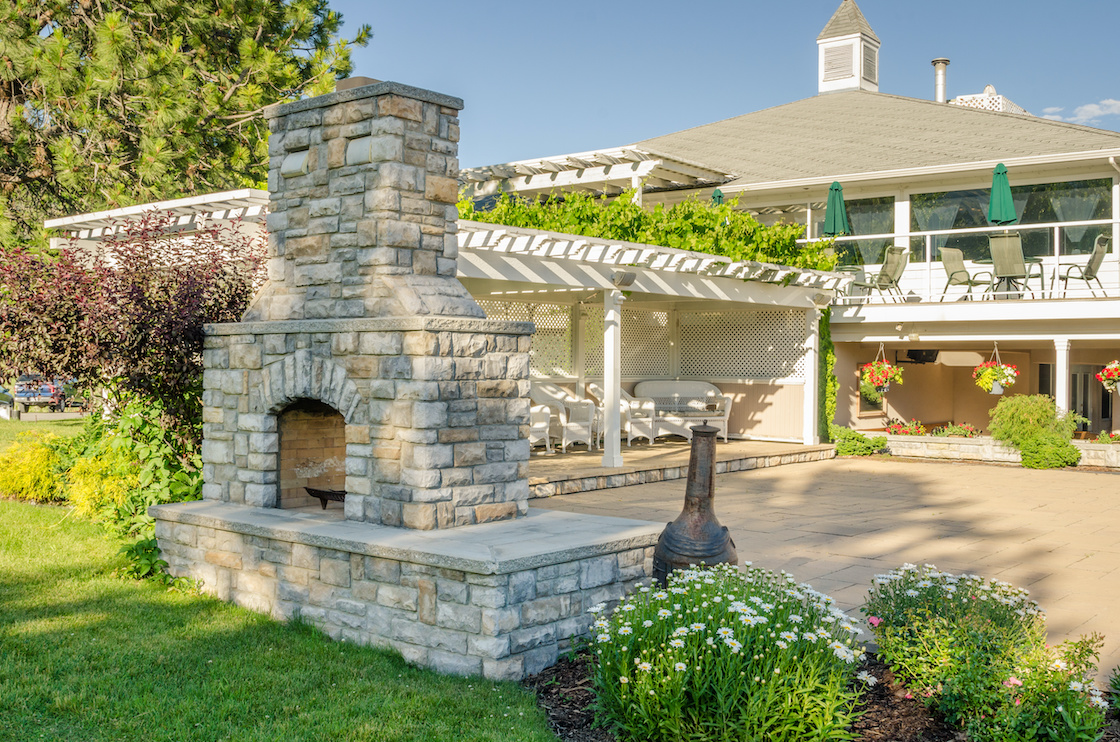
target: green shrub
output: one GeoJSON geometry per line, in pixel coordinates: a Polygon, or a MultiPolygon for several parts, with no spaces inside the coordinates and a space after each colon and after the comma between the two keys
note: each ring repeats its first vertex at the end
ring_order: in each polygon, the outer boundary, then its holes
{"type": "Polygon", "coordinates": [[[1049,431],[1059,435],[1068,441],[1079,424],[1089,422],[1084,418],[1072,412],[1059,416],[1054,399],[1045,395],[1016,395],[1002,398],[990,413],[991,423],[989,427],[993,438],[1006,443],[1021,450],[1023,442],[1039,433],[1049,431]]]}
{"type": "MultiPolygon", "coordinates": [[[[767,740],[771,742],[800,742],[849,738],[857,692],[853,687],[857,660],[864,652],[855,642],[860,629],[825,596],[787,576],[748,566],[742,571],[730,565],[674,572],[665,590],[643,586],[625,599],[610,617],[598,617],[592,631],[597,663],[594,677],[600,720],[613,727],[620,740],[767,740]]],[[[592,614],[604,610],[601,605],[592,607],[592,614]]]]}
{"type": "Polygon", "coordinates": [[[60,468],[61,452],[67,440],[55,434],[29,431],[18,435],[16,441],[0,453],[0,496],[36,502],[55,502],[64,500],[66,496],[63,472],[60,468]]]}
{"type": "Polygon", "coordinates": [[[879,647],[879,653],[897,676],[975,742],[1008,742],[1012,740],[1093,741],[1104,722],[1105,701],[1090,682],[1095,672],[1094,662],[1102,640],[1096,635],[1053,648],[1045,646],[1044,615],[1035,603],[1027,599],[1027,592],[997,580],[987,581],[977,575],[951,575],[928,565],[921,567],[909,564],[889,574],[877,576],[865,607],[879,647]]]}
{"type": "Polygon", "coordinates": [[[1120,444],[1120,434],[1112,434],[1108,431],[1101,431],[1098,436],[1094,441],[1095,443],[1102,444],[1120,444]]]}
{"type": "Polygon", "coordinates": [[[1069,466],[1076,466],[1081,457],[1081,451],[1067,439],[1057,432],[1051,431],[1041,431],[1023,441],[1020,448],[1022,466],[1034,469],[1042,469],[1059,468],[1069,466]]]}
{"type": "Polygon", "coordinates": [[[878,436],[871,438],[851,429],[834,425],[831,429],[832,440],[836,442],[836,451],[837,455],[869,456],[874,454],[886,447],[887,441],[886,436],[878,436]]]}

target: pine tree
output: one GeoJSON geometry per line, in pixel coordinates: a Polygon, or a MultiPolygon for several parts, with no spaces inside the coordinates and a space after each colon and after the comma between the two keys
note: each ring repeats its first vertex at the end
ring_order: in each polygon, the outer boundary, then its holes
{"type": "Polygon", "coordinates": [[[0,241],[41,242],[43,218],[224,189],[262,186],[267,168],[267,126],[260,114],[267,105],[331,91],[336,79],[349,75],[351,47],[368,43],[370,27],[362,25],[352,41],[337,37],[342,17],[320,0],[0,0],[0,241]]]}

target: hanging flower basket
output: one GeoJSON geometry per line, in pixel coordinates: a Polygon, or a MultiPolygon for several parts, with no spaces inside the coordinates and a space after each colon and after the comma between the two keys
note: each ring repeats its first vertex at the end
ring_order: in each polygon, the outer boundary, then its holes
{"type": "Polygon", "coordinates": [[[902,385],[902,367],[891,365],[885,360],[877,360],[862,366],[861,371],[861,383],[875,388],[881,391],[886,391],[892,381],[902,385]]]}
{"type": "Polygon", "coordinates": [[[982,363],[974,368],[972,376],[977,386],[988,393],[1001,394],[1003,390],[1013,385],[1019,373],[1015,365],[1002,363],[997,360],[982,363]]]}
{"type": "Polygon", "coordinates": [[[1106,390],[1110,393],[1115,393],[1120,383],[1120,360],[1114,360],[1104,367],[1101,371],[1096,374],[1096,378],[1100,381],[1106,390]]]}

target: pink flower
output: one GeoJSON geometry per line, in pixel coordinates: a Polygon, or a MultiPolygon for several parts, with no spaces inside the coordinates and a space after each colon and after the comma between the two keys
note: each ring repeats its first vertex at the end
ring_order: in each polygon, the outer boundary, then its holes
{"type": "Polygon", "coordinates": [[[874,627],[877,627],[881,622],[882,624],[882,619],[878,617],[874,616],[869,616],[868,619],[869,623],[874,627]]]}
{"type": "Polygon", "coordinates": [[[1014,676],[1010,676],[1008,680],[1003,683],[1006,687],[1022,686],[1022,681],[1014,676]]]}

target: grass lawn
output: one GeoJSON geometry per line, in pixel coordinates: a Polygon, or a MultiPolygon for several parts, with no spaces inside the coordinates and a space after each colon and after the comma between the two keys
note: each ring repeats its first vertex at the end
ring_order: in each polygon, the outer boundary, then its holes
{"type": "Polygon", "coordinates": [[[22,421],[0,419],[0,450],[2,450],[15,440],[19,433],[27,431],[47,431],[55,433],[61,436],[70,436],[75,435],[81,431],[85,421],[80,418],[70,419],[28,422],[22,421]]]}
{"type": "Polygon", "coordinates": [[[393,653],[334,642],[305,626],[289,626],[208,597],[169,591],[155,585],[116,578],[111,572],[121,564],[116,545],[99,528],[72,515],[70,509],[0,501],[0,740],[179,740],[259,742],[306,740],[503,740],[555,741],[532,696],[514,684],[444,677],[411,667],[393,653]]]}

